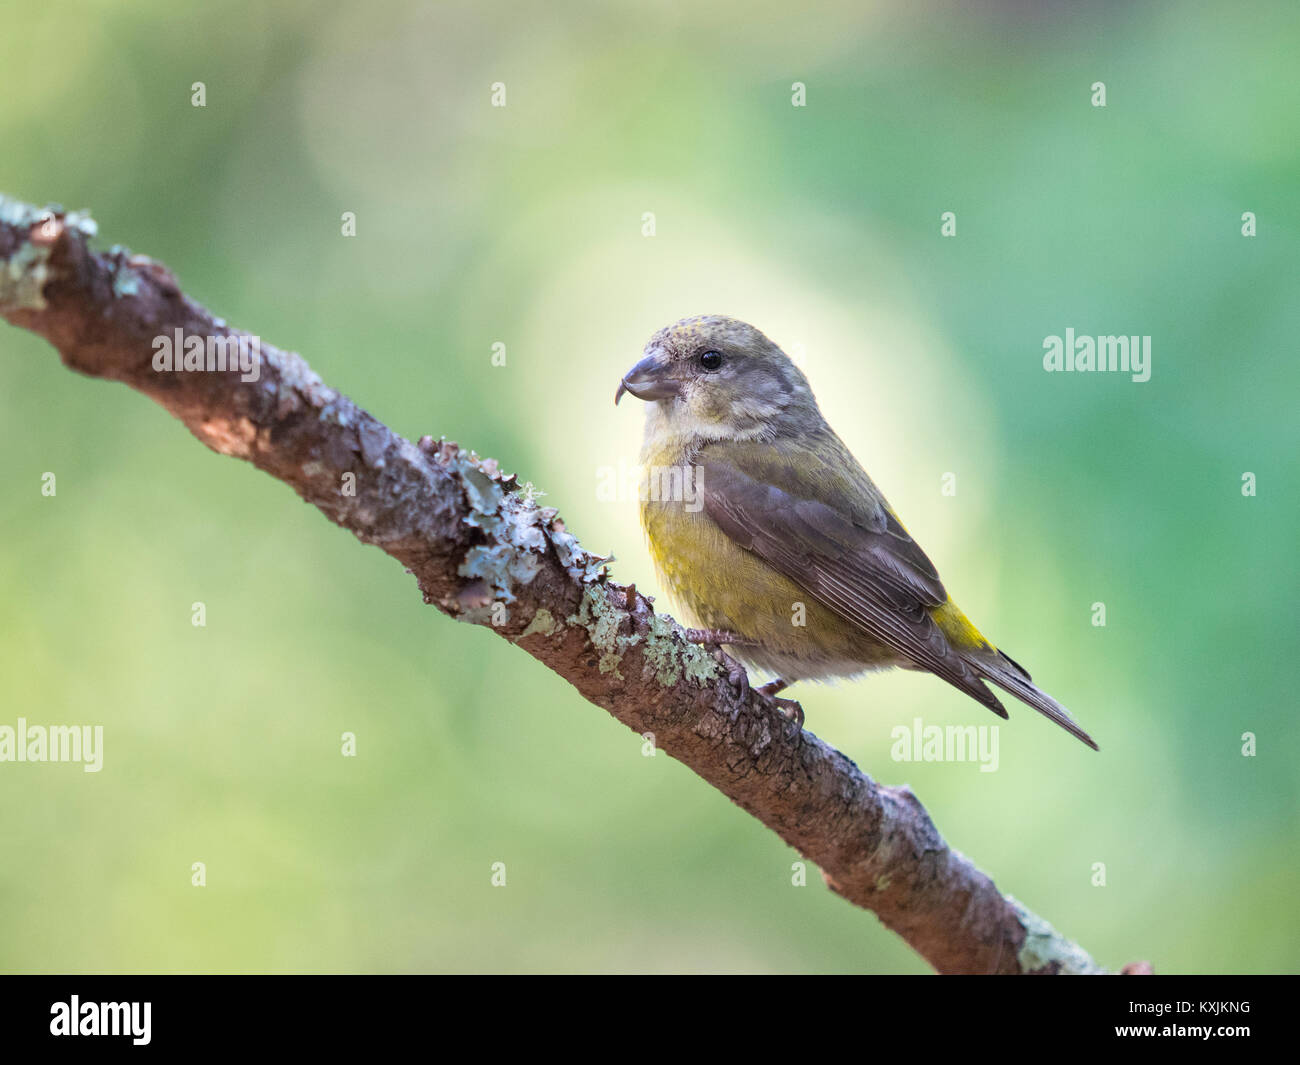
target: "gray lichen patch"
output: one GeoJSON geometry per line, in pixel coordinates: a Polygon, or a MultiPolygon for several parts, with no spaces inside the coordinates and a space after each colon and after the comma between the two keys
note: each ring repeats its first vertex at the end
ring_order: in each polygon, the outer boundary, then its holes
{"type": "Polygon", "coordinates": [[[54,204],[41,208],[0,194],[0,223],[19,228],[30,228],[39,222],[74,229],[87,238],[96,236],[99,228],[87,211],[65,212],[61,206],[54,204]]]}
{"type": "MultiPolygon", "coordinates": [[[[138,268],[142,266],[154,266],[153,261],[144,256],[133,256],[125,246],[115,244],[109,250],[107,257],[110,264],[113,296],[117,299],[134,297],[140,294],[141,276],[138,268]]],[[[214,324],[219,328],[224,328],[224,324],[218,320],[214,324]]],[[[157,264],[158,269],[162,269],[161,264],[157,264]]]]}
{"type": "Polygon", "coordinates": [[[138,296],[140,285],[139,276],[133,271],[120,267],[114,270],[112,292],[117,299],[138,296]]]}
{"type": "Polygon", "coordinates": [[[97,224],[87,211],[75,211],[66,213],[63,219],[64,226],[75,229],[88,239],[94,237],[99,233],[97,224]]]}
{"type": "Polygon", "coordinates": [[[0,311],[41,310],[46,307],[44,292],[46,284],[54,278],[49,259],[59,238],[66,230],[74,230],[85,238],[94,237],[98,228],[86,212],[65,212],[56,205],[40,208],[0,195],[0,224],[28,230],[28,236],[6,258],[0,266],[0,311]]]}
{"type": "Polygon", "coordinates": [[[0,311],[9,312],[20,310],[43,310],[46,306],[44,295],[45,285],[52,277],[48,262],[52,249],[49,245],[36,245],[26,242],[10,255],[0,271],[0,311]]]}
{"type": "Polygon", "coordinates": [[[470,548],[459,570],[460,575],[485,580],[501,600],[508,603],[516,600],[518,586],[530,584],[541,570],[548,544],[554,547],[557,557],[570,576],[587,584],[600,578],[607,559],[590,554],[566,531],[553,508],[540,508],[536,503],[537,492],[526,492],[516,486],[514,476],[502,473],[493,459],[482,460],[472,452],[461,452],[455,445],[445,442],[438,449],[439,461],[453,466],[463,485],[469,512],[463,519],[465,524],[484,531],[489,542],[470,548]]]}
{"type": "Polygon", "coordinates": [[[619,669],[623,654],[631,647],[640,642],[641,638],[639,634],[621,635],[619,630],[628,616],[627,612],[619,609],[610,602],[604,584],[593,584],[586,587],[578,611],[566,619],[568,624],[580,625],[587,631],[593,647],[602,652],[598,667],[601,673],[614,675],[619,679],[624,679],[619,669]]]}
{"type": "Polygon", "coordinates": [[[551,526],[550,539],[562,564],[571,576],[584,582],[590,582],[599,578],[608,562],[612,561],[612,556],[597,556],[583,548],[575,537],[566,531],[562,523],[557,519],[551,526]]]}
{"type": "Polygon", "coordinates": [[[537,610],[527,626],[516,640],[521,640],[531,635],[538,634],[549,637],[564,627],[557,622],[549,610],[544,607],[537,610]]]}
{"type": "Polygon", "coordinates": [[[1049,923],[1026,908],[1010,895],[1004,895],[1005,899],[1014,910],[1027,935],[1018,955],[1018,962],[1022,972],[1031,973],[1044,970],[1065,975],[1098,975],[1107,973],[1082,948],[1061,936],[1049,923]]]}
{"type": "Polygon", "coordinates": [[[505,494],[500,485],[495,482],[472,461],[460,455],[459,470],[470,507],[470,515],[465,519],[467,524],[478,527],[490,532],[498,528],[502,520],[499,510],[505,494]]]}
{"type": "Polygon", "coordinates": [[[440,452],[444,462],[453,465],[464,488],[468,511],[464,519],[465,524],[484,531],[489,541],[470,548],[458,570],[459,575],[483,581],[491,588],[495,598],[506,603],[516,602],[519,588],[532,582],[541,570],[547,548],[549,515],[527,498],[506,489],[512,479],[502,475],[491,460],[483,461],[472,453],[462,453],[452,445],[444,444],[440,452]]]}
{"type": "Polygon", "coordinates": [[[719,676],[721,671],[720,667],[710,654],[698,645],[687,643],[681,654],[681,659],[684,676],[703,687],[719,676]]]}
{"type": "Polygon", "coordinates": [[[683,675],[701,686],[705,686],[719,675],[720,669],[710,654],[697,644],[680,642],[680,628],[669,618],[663,615],[655,615],[651,620],[643,654],[645,675],[652,675],[661,686],[670,687],[676,685],[683,675]]]}
{"type": "MultiPolygon", "coordinates": [[[[531,584],[541,572],[551,549],[568,575],[589,587],[604,580],[603,566],[610,560],[587,553],[567,531],[554,508],[537,506],[538,492],[521,489],[514,475],[503,473],[494,459],[482,459],[472,451],[462,451],[454,442],[423,437],[418,444],[418,451],[449,471],[462,487],[464,498],[463,524],[480,532],[482,541],[468,548],[456,572],[471,586],[490,595],[493,605],[519,602],[521,588],[531,584]]],[[[579,613],[593,632],[593,641],[602,652],[600,667],[603,672],[616,673],[627,638],[617,638],[617,619],[608,618],[602,597],[585,599],[579,613]]],[[[464,620],[492,625],[492,612],[478,601],[466,602],[462,596],[441,597],[443,607],[464,620]]],[[[538,634],[551,636],[566,626],[547,610],[538,609],[518,639],[538,634]]]]}
{"type": "Polygon", "coordinates": [[[29,227],[42,218],[45,213],[31,205],[21,201],[15,200],[0,194],[0,223],[16,227],[29,227]]]}
{"type": "Polygon", "coordinates": [[[529,584],[541,569],[541,558],[508,543],[496,543],[488,545],[478,545],[469,550],[458,570],[459,576],[480,579],[492,588],[498,598],[507,603],[514,602],[517,598],[515,589],[518,584],[529,584]]]}

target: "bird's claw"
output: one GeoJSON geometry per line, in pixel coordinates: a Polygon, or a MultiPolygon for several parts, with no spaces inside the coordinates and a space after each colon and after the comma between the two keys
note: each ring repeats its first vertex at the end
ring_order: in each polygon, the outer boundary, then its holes
{"type": "Polygon", "coordinates": [[[796,735],[803,730],[804,714],[801,705],[798,701],[778,697],[778,693],[782,691],[789,686],[788,681],[778,678],[763,685],[756,690],[763,699],[769,701],[782,712],[787,719],[795,724],[796,735]]]}
{"type": "Polygon", "coordinates": [[[747,672],[743,667],[728,658],[722,648],[722,644],[744,645],[748,642],[738,635],[724,630],[691,628],[684,630],[687,641],[714,648],[714,659],[724,666],[728,666],[727,683],[737,691],[740,701],[746,701],[752,691],[781,711],[786,719],[794,723],[796,735],[803,730],[804,714],[799,701],[777,697],[778,693],[788,687],[788,682],[778,678],[757,688],[751,688],[747,672]]]}
{"type": "Polygon", "coordinates": [[[747,672],[744,667],[730,658],[723,649],[723,644],[741,644],[746,643],[742,637],[725,630],[713,629],[687,628],[684,633],[686,641],[712,648],[714,660],[727,669],[727,681],[730,686],[737,690],[740,700],[744,702],[748,697],[751,689],[747,672]]]}
{"type": "Polygon", "coordinates": [[[800,703],[795,700],[773,697],[773,702],[788,720],[794,722],[796,734],[802,732],[804,721],[804,713],[800,703]]]}

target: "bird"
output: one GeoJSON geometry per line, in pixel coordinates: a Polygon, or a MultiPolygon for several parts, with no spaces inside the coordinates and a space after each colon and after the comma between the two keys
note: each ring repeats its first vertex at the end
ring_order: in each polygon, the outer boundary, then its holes
{"type": "Polygon", "coordinates": [[[655,567],[664,588],[696,626],[691,636],[776,679],[756,689],[802,722],[802,709],[777,694],[799,680],[826,680],[897,667],[934,674],[1006,720],[1008,713],[990,683],[1034,708],[1096,751],[1098,745],[1061,704],[1034,684],[1028,672],[983,635],[950,598],[933,565],[853,454],[824,419],[806,376],[778,345],[753,326],[725,315],[687,317],[656,332],[616,388],[615,404],[628,394],[648,404],[640,463],[645,472],[639,512],[655,567]]]}

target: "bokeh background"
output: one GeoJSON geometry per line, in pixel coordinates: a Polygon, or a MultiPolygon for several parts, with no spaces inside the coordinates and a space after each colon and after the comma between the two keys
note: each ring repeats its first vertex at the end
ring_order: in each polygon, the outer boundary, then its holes
{"type": "MultiPolygon", "coordinates": [[[[892,727],[995,721],[936,679],[901,674],[799,690],[810,726],[884,782],[912,785],[949,841],[1107,965],[1149,958],[1162,973],[1296,971],[1300,931],[1296,732],[1300,178],[1300,11],[1294,3],[1130,5],[613,3],[46,3],[10,7],[0,45],[0,192],[93,211],[104,245],[119,242],[167,262],[191,295],[241,327],[304,354],[325,379],[405,435],[446,435],[534,481],[589,548],[616,553],[615,576],[658,593],[631,500],[600,499],[599,468],[636,463],[643,410],[610,400],[651,331],[689,313],[727,313],[752,321],[798,357],[834,423],[929,552],[965,611],[1078,715],[1103,746],[1095,755],[1018,703],[1000,733],[1000,768],[890,760],[892,727]],[[1152,335],[1153,377],[1044,373],[1042,341],[1065,331],[1152,335]],[[957,236],[940,236],[941,212],[956,212],[957,236]],[[1258,214],[1258,236],[1242,237],[1242,212],[1258,214]],[[492,83],[506,83],[506,108],[489,106],[492,83]],[[342,212],[356,212],[357,236],[340,235],[342,212]]],[[[0,345],[0,720],[105,726],[105,768],[0,763],[0,969],[7,971],[492,971],[927,972],[905,944],[820,885],[791,886],[793,851],[669,757],[644,758],[636,737],[516,648],[422,606],[412,579],[251,467],[209,453],[163,411],[124,388],[71,375],[42,341],[4,325],[0,345]],[[359,757],[340,757],[342,731],[358,734],[359,757]],[[192,862],[207,863],[207,887],[191,887],[192,862]]]]}

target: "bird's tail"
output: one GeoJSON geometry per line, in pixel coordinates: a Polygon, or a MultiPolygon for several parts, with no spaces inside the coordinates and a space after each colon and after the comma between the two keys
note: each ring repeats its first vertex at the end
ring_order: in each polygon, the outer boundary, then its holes
{"type": "Polygon", "coordinates": [[[1067,710],[1050,696],[1034,685],[1027,671],[1003,652],[993,650],[984,654],[967,656],[966,660],[982,678],[991,682],[1032,707],[1095,750],[1099,749],[1094,740],[1076,723],[1067,710]]]}

